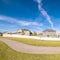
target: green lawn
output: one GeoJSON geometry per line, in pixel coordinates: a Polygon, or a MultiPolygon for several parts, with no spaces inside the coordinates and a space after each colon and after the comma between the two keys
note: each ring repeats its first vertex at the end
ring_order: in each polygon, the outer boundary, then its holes
{"type": "Polygon", "coordinates": [[[0,36],[1,39],[3,37],[1,36],[0,36]]]}
{"type": "Polygon", "coordinates": [[[29,54],[17,52],[8,47],[5,43],[1,42],[0,43],[0,60],[60,60],[60,54],[29,54]]]}
{"type": "Polygon", "coordinates": [[[6,37],[8,39],[13,40],[27,44],[37,46],[56,46],[54,47],[60,46],[60,41],[44,41],[33,39],[22,38],[18,38],[6,37]]]}

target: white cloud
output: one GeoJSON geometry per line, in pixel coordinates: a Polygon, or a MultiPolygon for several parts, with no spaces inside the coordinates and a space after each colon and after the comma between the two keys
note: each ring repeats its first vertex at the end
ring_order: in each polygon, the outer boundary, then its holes
{"type": "Polygon", "coordinates": [[[10,23],[15,23],[21,26],[31,26],[29,25],[38,26],[43,26],[43,24],[42,23],[34,22],[26,21],[20,20],[13,18],[5,16],[0,15],[0,20],[6,21],[10,23]]]}
{"type": "Polygon", "coordinates": [[[38,8],[39,10],[42,14],[47,20],[50,24],[51,26],[52,29],[53,27],[53,22],[52,22],[50,17],[47,13],[42,7],[42,3],[40,2],[43,0],[36,0],[36,1],[38,4],[38,8]]]}

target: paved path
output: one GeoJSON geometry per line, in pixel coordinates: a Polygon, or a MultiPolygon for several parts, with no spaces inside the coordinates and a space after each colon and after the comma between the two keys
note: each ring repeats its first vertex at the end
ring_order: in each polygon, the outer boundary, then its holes
{"type": "Polygon", "coordinates": [[[4,42],[6,44],[11,48],[14,50],[18,51],[19,52],[29,53],[34,54],[60,54],[60,47],[48,47],[36,46],[29,45],[25,44],[15,41],[9,40],[4,38],[0,38],[0,41],[4,42]]]}

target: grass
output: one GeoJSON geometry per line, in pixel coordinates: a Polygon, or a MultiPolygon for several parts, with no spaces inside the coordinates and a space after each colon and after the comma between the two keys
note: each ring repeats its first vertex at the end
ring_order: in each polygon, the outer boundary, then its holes
{"type": "Polygon", "coordinates": [[[48,41],[46,40],[47,41],[42,40],[44,41],[40,40],[32,39],[22,38],[18,38],[6,37],[8,39],[13,40],[27,44],[37,46],[54,46],[55,47],[60,46],[60,41],[48,41]]]}
{"type": "Polygon", "coordinates": [[[60,60],[60,54],[27,54],[25,53],[17,52],[8,47],[5,43],[1,42],[0,43],[0,60],[60,60]]]}
{"type": "Polygon", "coordinates": [[[1,39],[3,37],[1,36],[0,36],[1,39]]]}

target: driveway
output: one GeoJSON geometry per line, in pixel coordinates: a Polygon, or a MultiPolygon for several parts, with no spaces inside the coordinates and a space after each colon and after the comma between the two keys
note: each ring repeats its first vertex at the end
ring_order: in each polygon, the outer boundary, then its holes
{"type": "Polygon", "coordinates": [[[3,38],[0,38],[0,41],[4,42],[6,44],[11,48],[16,51],[25,53],[38,54],[60,54],[60,47],[49,47],[37,46],[28,45],[26,44],[15,41],[3,38]]]}

